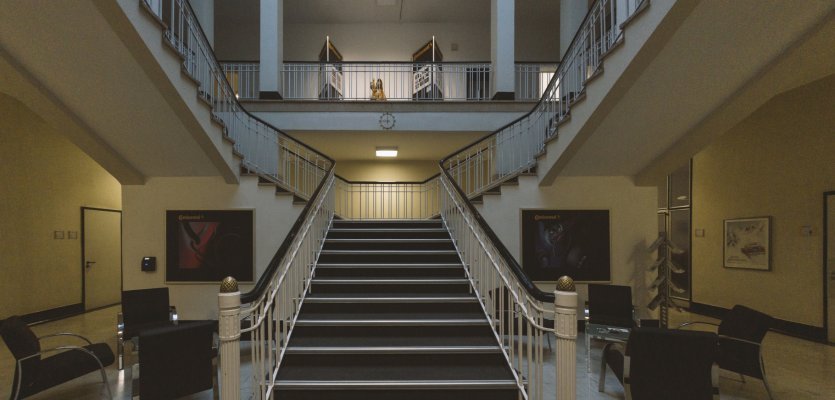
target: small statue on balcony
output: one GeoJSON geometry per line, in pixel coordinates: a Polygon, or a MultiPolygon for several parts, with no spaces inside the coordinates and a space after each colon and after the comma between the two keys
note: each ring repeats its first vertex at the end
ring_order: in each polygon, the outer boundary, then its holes
{"type": "Polygon", "coordinates": [[[386,97],[383,88],[383,84],[382,80],[378,78],[378,79],[371,81],[370,86],[371,92],[372,92],[370,100],[375,101],[385,101],[386,97]]]}

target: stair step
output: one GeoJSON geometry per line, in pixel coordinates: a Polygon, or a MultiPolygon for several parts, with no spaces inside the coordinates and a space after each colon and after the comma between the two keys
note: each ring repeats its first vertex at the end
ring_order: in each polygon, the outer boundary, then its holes
{"type": "Polygon", "coordinates": [[[403,238],[423,238],[450,239],[449,233],[444,229],[436,229],[432,228],[426,229],[349,229],[331,228],[328,233],[327,238],[328,240],[336,238],[361,239],[380,238],[394,239],[403,238]]]}
{"type": "Polygon", "coordinates": [[[324,248],[325,251],[336,250],[348,250],[352,249],[357,250],[371,251],[382,250],[397,250],[401,251],[414,250],[432,250],[437,251],[452,250],[456,249],[450,239],[383,239],[371,238],[373,239],[329,239],[325,241],[324,248]]]}
{"type": "Polygon", "coordinates": [[[349,296],[318,296],[312,295],[305,298],[305,304],[329,303],[348,303],[352,304],[357,303],[477,303],[478,299],[473,296],[434,296],[430,295],[420,296],[410,296],[406,297],[402,296],[359,296],[355,297],[349,296]]]}
{"type": "Polygon", "coordinates": [[[323,389],[353,389],[364,388],[387,389],[442,389],[446,390],[467,389],[492,389],[515,388],[517,383],[513,380],[428,380],[424,381],[416,380],[386,381],[334,380],[335,381],[311,380],[280,380],[277,385],[278,390],[301,388],[310,390],[323,389]]]}
{"type": "Polygon", "coordinates": [[[428,318],[402,319],[353,319],[349,318],[337,319],[303,319],[300,315],[295,324],[297,326],[425,326],[485,326],[489,325],[485,318],[450,318],[446,319],[428,318]]]}
{"type": "Polygon", "coordinates": [[[399,220],[395,221],[385,220],[370,220],[366,221],[334,221],[333,226],[335,228],[360,229],[425,229],[429,228],[434,229],[443,229],[443,223],[439,220],[399,220]]]}
{"type": "Polygon", "coordinates": [[[465,284],[470,282],[466,279],[412,279],[376,279],[372,278],[366,279],[355,278],[351,279],[321,278],[315,278],[312,282],[315,284],[364,284],[373,285],[378,284],[382,285],[389,284],[402,284],[406,285],[415,284],[424,284],[428,285],[445,284],[465,284]]]}
{"type": "Polygon", "coordinates": [[[498,344],[488,323],[481,325],[444,325],[426,326],[416,329],[412,326],[340,326],[338,330],[330,326],[295,326],[289,346],[309,347],[322,346],[330,347],[347,346],[488,346],[498,344]]]}
{"type": "Polygon", "coordinates": [[[493,346],[345,346],[323,347],[312,346],[310,347],[301,347],[289,346],[286,350],[286,354],[380,354],[384,353],[395,354],[443,354],[448,353],[461,354],[484,353],[496,353],[501,351],[499,345],[493,346]]]}
{"type": "Polygon", "coordinates": [[[460,258],[455,250],[323,250],[320,254],[319,261],[323,263],[352,263],[387,264],[394,263],[398,264],[409,263],[417,263],[421,264],[434,263],[451,263],[460,262],[460,258]]]}
{"type": "Polygon", "coordinates": [[[401,264],[393,263],[317,263],[317,271],[321,268],[337,268],[346,269],[363,268],[386,269],[393,269],[412,268],[416,269],[429,268],[461,268],[463,264],[457,263],[399,263],[401,264]]]}
{"type": "Polygon", "coordinates": [[[390,400],[394,398],[398,400],[455,400],[468,399],[491,400],[517,400],[521,398],[517,387],[505,387],[497,388],[486,386],[467,385],[455,386],[440,386],[435,387],[428,385],[421,386],[411,385],[411,387],[376,386],[372,385],[340,386],[335,389],[329,389],[327,385],[317,386],[282,386],[283,382],[279,382],[274,392],[283,400],[390,400]]]}

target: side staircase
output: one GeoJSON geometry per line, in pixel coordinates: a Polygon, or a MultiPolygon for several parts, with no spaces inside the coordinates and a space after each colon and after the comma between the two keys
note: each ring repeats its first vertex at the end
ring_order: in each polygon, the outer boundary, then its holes
{"type": "Polygon", "coordinates": [[[309,291],[303,303],[278,374],[277,395],[284,399],[396,399],[400,400],[435,399],[518,399],[519,391],[515,379],[482,307],[472,290],[464,268],[448,233],[440,220],[371,222],[335,221],[326,238],[309,291]]]}

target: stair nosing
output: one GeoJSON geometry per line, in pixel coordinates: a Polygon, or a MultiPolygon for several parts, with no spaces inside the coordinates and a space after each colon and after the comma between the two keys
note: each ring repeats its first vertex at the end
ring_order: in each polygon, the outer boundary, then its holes
{"type": "Polygon", "coordinates": [[[473,296],[467,297],[459,296],[415,297],[324,297],[315,297],[309,296],[305,298],[305,302],[314,303],[434,303],[438,302],[451,303],[466,303],[477,302],[477,298],[473,296]]]}
{"type": "Polygon", "coordinates": [[[457,254],[457,250],[322,250],[321,254],[457,254]]]}
{"type": "Polygon", "coordinates": [[[376,278],[315,278],[311,281],[315,284],[460,284],[469,283],[469,280],[465,278],[441,278],[437,279],[429,278],[386,278],[382,279],[376,278]]]}
{"type": "Polygon", "coordinates": [[[330,228],[329,232],[447,232],[447,230],[443,228],[370,228],[366,229],[356,228],[337,228],[333,227],[335,228],[330,228]]]}
{"type": "Polygon", "coordinates": [[[366,388],[373,389],[397,388],[400,389],[444,389],[453,390],[458,389],[481,388],[485,389],[490,388],[518,388],[516,381],[511,379],[504,380],[421,380],[375,381],[347,380],[313,381],[291,380],[280,380],[276,382],[275,387],[279,390],[289,388],[303,388],[312,390],[347,389],[345,388],[358,389],[366,388]]]}
{"type": "Polygon", "coordinates": [[[302,346],[290,346],[286,348],[286,354],[366,354],[370,353],[383,354],[414,354],[441,353],[462,354],[467,353],[471,354],[476,353],[498,353],[502,349],[497,345],[493,346],[342,346],[324,347],[302,346]]]}
{"type": "Polygon", "coordinates": [[[295,324],[297,326],[414,326],[418,325],[435,326],[466,325],[475,326],[480,325],[489,326],[489,322],[485,319],[462,319],[457,319],[368,319],[360,320],[330,319],[316,320],[298,319],[295,324]]]}
{"type": "Polygon", "coordinates": [[[413,263],[381,263],[377,264],[373,263],[317,263],[317,268],[321,267],[328,268],[363,268],[365,267],[380,268],[454,268],[464,266],[460,263],[413,263]]]}
{"type": "Polygon", "coordinates": [[[393,238],[362,238],[358,239],[348,238],[333,238],[329,239],[326,239],[326,242],[352,243],[371,242],[452,242],[452,239],[434,238],[399,238],[401,239],[393,238]]]}

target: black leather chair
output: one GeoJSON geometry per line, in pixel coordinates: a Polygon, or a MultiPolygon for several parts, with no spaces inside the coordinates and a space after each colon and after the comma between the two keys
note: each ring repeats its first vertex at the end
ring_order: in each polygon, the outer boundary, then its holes
{"type": "Polygon", "coordinates": [[[164,400],[177,398],[213,388],[215,399],[218,395],[217,386],[217,366],[214,362],[216,351],[213,346],[215,326],[214,321],[185,323],[178,325],[144,330],[139,333],[139,398],[164,400]]]}
{"type": "Polygon", "coordinates": [[[761,346],[763,339],[773,324],[773,318],[766,314],[741,305],[735,305],[722,319],[720,324],[702,321],[695,321],[682,324],[679,328],[699,324],[718,326],[719,342],[719,350],[718,363],[720,368],[740,374],[743,381],[745,375],[762,380],[769,397],[773,398],[766,376],[761,346]]]}
{"type": "Polygon", "coordinates": [[[24,398],[95,371],[100,371],[103,382],[107,389],[108,394],[112,397],[104,368],[114,362],[113,352],[106,343],[93,343],[82,336],[70,333],[61,333],[37,337],[31,329],[17,316],[12,316],[3,321],[0,327],[0,334],[16,360],[15,370],[10,398],[14,400],[24,398]],[[87,343],[82,346],[62,344],[58,346],[44,349],[41,345],[41,339],[58,337],[75,337],[87,343]],[[43,358],[42,355],[53,352],[58,354],[43,358]]]}
{"type": "Polygon", "coordinates": [[[117,343],[118,369],[122,370],[124,366],[124,354],[125,342],[131,341],[135,350],[137,346],[136,338],[142,330],[175,325],[177,321],[176,309],[169,305],[169,292],[168,287],[157,288],[123,291],[121,297],[121,304],[122,312],[117,315],[117,343]]]}
{"type": "Polygon", "coordinates": [[[671,330],[656,328],[633,328],[625,347],[619,343],[609,343],[604,348],[598,389],[601,393],[604,389],[607,364],[611,368],[623,385],[626,399],[645,400],[675,399],[682,400],[694,400],[719,399],[717,355],[717,335],[710,332],[702,332],[671,330]]]}

